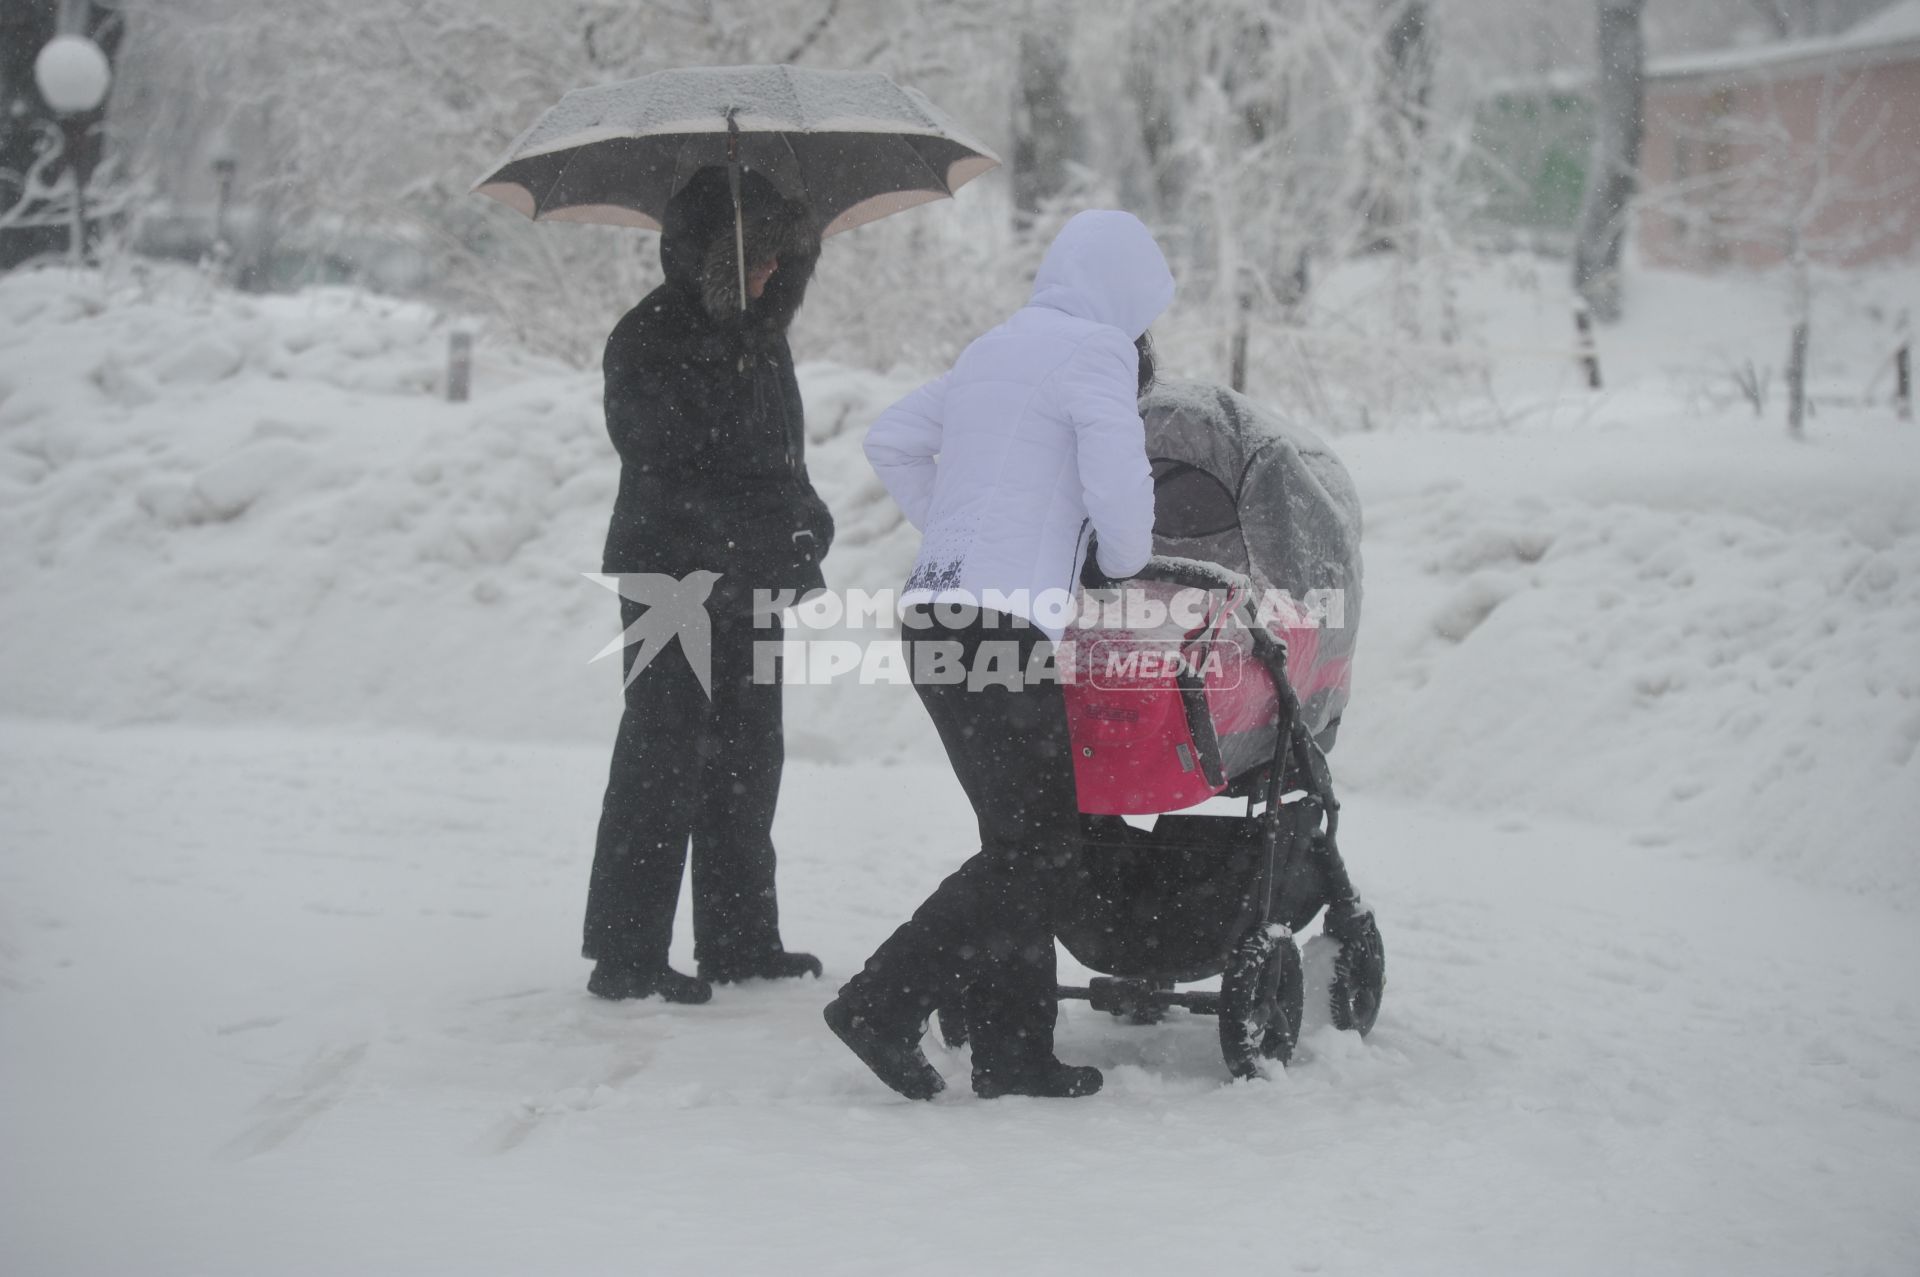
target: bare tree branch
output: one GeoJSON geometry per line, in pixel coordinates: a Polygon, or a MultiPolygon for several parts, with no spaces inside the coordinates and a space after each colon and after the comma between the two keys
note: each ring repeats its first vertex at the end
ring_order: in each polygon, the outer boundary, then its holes
{"type": "Polygon", "coordinates": [[[777,60],[781,63],[798,63],[818,42],[832,24],[841,7],[841,0],[829,0],[818,18],[803,34],[797,43],[777,60]]]}

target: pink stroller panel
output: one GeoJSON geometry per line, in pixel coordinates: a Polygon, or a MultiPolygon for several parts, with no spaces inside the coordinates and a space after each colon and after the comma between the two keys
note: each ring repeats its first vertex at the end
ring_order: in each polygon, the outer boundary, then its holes
{"type": "Polygon", "coordinates": [[[1139,814],[1180,810],[1226,789],[1231,781],[1271,761],[1281,704],[1266,665],[1253,657],[1245,625],[1259,625],[1286,643],[1288,677],[1301,704],[1301,727],[1327,746],[1346,706],[1361,603],[1360,508],[1345,468],[1317,436],[1227,389],[1195,383],[1175,383],[1156,388],[1141,405],[1156,484],[1155,568],[1125,586],[1131,598],[1168,603],[1185,588],[1161,579],[1167,559],[1228,570],[1242,585],[1231,601],[1218,597],[1198,629],[1191,604],[1181,619],[1126,615],[1124,609],[1081,607],[1082,623],[1070,632],[1075,654],[1067,697],[1082,811],[1097,814],[1139,814]]]}

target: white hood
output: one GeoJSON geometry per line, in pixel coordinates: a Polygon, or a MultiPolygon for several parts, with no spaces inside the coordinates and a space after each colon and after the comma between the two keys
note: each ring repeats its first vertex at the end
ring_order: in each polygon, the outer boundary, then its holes
{"type": "Polygon", "coordinates": [[[1087,210],[1070,219],[1052,242],[1038,270],[1030,305],[1045,307],[1115,328],[1136,341],[1169,306],[1176,290],[1172,274],[1150,231],[1137,217],[1123,211],[1087,210]]]}

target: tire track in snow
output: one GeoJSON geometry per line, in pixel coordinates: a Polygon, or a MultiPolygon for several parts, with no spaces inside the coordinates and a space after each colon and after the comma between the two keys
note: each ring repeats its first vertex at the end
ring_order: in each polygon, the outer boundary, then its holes
{"type": "Polygon", "coordinates": [[[655,1053],[650,1046],[641,1046],[628,1051],[623,1059],[595,1081],[554,1092],[542,1097],[523,1100],[482,1142],[482,1151],[498,1154],[508,1153],[518,1148],[551,1118],[598,1108],[617,1098],[620,1088],[652,1063],[655,1053]]]}
{"type": "Polygon", "coordinates": [[[243,1160],[274,1151],[340,1102],[348,1093],[353,1074],[359,1069],[368,1051],[367,1042],[320,1051],[290,1087],[262,1099],[254,1108],[260,1118],[232,1138],[219,1151],[228,1160],[243,1160]]]}

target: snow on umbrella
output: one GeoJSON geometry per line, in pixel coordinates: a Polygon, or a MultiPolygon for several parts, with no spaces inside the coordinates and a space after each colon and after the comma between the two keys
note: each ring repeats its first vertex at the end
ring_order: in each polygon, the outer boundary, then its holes
{"type": "Polygon", "coordinates": [[[669,200],[703,167],[728,166],[736,184],[742,168],[758,172],[786,195],[807,203],[823,237],[943,197],[999,163],[998,157],[967,134],[925,96],[876,72],[832,71],[780,66],[673,69],[614,84],[573,90],[544,114],[472,188],[537,220],[565,220],[659,229],[669,200]]]}

